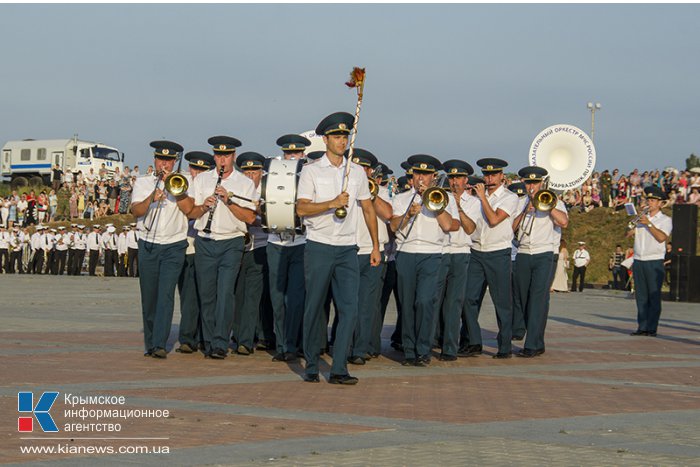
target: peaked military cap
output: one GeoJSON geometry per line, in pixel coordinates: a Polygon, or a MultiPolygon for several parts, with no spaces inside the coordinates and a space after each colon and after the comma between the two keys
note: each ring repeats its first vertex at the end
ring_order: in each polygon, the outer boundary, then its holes
{"type": "Polygon", "coordinates": [[[240,170],[258,170],[263,168],[266,158],[262,155],[256,152],[245,152],[238,155],[235,162],[237,166],[240,170]]]}
{"type": "Polygon", "coordinates": [[[528,166],[519,170],[518,175],[522,178],[525,183],[530,182],[540,182],[544,177],[548,175],[548,171],[542,167],[534,166],[528,166]]]}
{"type": "Polygon", "coordinates": [[[345,112],[336,112],[324,118],[318,125],[315,131],[316,134],[324,136],[334,134],[341,134],[348,135],[352,129],[354,121],[354,116],[345,112]]]}
{"type": "Polygon", "coordinates": [[[301,152],[305,151],[306,147],[311,146],[311,141],[303,136],[295,134],[288,134],[284,135],[277,139],[276,144],[281,147],[282,151],[297,152],[301,152]]]}
{"type": "Polygon", "coordinates": [[[184,157],[189,163],[190,167],[191,167],[203,170],[207,170],[211,169],[216,165],[214,159],[212,155],[206,152],[200,151],[191,151],[186,153],[184,157]]]}
{"type": "Polygon", "coordinates": [[[661,188],[657,186],[650,186],[645,188],[644,187],[644,192],[647,199],[652,199],[667,200],[668,198],[667,194],[661,190],[661,188]]]}
{"type": "Polygon", "coordinates": [[[397,188],[399,193],[404,192],[410,189],[412,187],[411,186],[408,182],[409,179],[405,176],[402,176],[398,178],[397,183],[397,188]]]}
{"type": "MultiPolygon", "coordinates": [[[[58,230],[65,230],[65,226],[58,226],[58,230]]],[[[17,229],[16,226],[15,229],[17,229]]]]}
{"type": "Polygon", "coordinates": [[[522,182],[517,182],[515,183],[511,183],[508,187],[509,190],[514,193],[520,197],[525,195],[527,194],[527,190],[525,184],[522,182]]]}
{"type": "Polygon", "coordinates": [[[477,176],[470,175],[469,177],[468,175],[468,179],[467,184],[473,186],[479,184],[483,184],[485,183],[484,179],[477,176]]]}
{"type": "Polygon", "coordinates": [[[91,227],[93,228],[97,228],[97,229],[101,228],[101,225],[99,224],[95,224],[91,227]]]}
{"type": "Polygon", "coordinates": [[[443,167],[448,177],[449,176],[465,176],[472,175],[474,172],[473,167],[468,163],[461,160],[454,159],[443,162],[443,167]]]}
{"type": "Polygon", "coordinates": [[[237,147],[241,146],[241,141],[235,138],[227,136],[216,136],[208,138],[208,144],[212,145],[214,154],[225,154],[234,153],[237,147]]]}
{"type": "Polygon", "coordinates": [[[433,173],[437,171],[442,169],[442,165],[438,159],[432,156],[425,154],[417,154],[409,157],[406,161],[411,165],[413,172],[418,171],[422,172],[433,173]]]}
{"type": "Polygon", "coordinates": [[[77,228],[81,230],[85,229],[85,225],[79,224],[81,225],[76,226],[79,227],[77,228]]]}
{"type": "MultiPolygon", "coordinates": [[[[378,163],[377,158],[369,151],[359,148],[354,148],[352,162],[364,167],[374,168],[378,163]]],[[[345,153],[346,158],[349,153],[349,149],[345,153]]]]}
{"type": "Polygon", "coordinates": [[[183,148],[180,144],[170,141],[162,140],[157,141],[152,141],[149,145],[155,149],[154,155],[155,157],[176,159],[180,154],[183,150],[183,148]]]}
{"type": "Polygon", "coordinates": [[[483,158],[477,161],[477,165],[482,168],[482,173],[487,174],[493,173],[502,172],[505,167],[509,165],[507,162],[501,159],[495,158],[483,158]]]}
{"type": "Polygon", "coordinates": [[[381,168],[379,173],[383,176],[390,175],[394,173],[392,169],[390,168],[385,164],[381,162],[378,162],[377,166],[381,168]]]}
{"type": "Polygon", "coordinates": [[[312,151],[305,156],[309,160],[314,161],[324,156],[326,151],[312,151]]]}

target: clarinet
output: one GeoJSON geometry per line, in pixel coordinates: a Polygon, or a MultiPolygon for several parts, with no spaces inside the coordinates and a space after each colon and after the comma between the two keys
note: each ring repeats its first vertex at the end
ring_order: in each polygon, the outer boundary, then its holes
{"type": "MultiPolygon", "coordinates": [[[[204,233],[209,234],[211,233],[211,226],[213,218],[214,212],[218,203],[218,202],[212,206],[209,210],[209,216],[205,227],[203,230],[204,233]]],[[[219,171],[217,182],[215,190],[216,195],[216,190],[221,184],[222,178],[225,170],[225,166],[224,168],[223,164],[219,171]]],[[[218,200],[218,194],[217,197],[218,200]]]]}

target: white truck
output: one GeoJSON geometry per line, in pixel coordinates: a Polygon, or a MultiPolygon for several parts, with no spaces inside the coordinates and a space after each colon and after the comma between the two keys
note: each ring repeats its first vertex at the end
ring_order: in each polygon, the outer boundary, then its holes
{"type": "Polygon", "coordinates": [[[0,161],[0,175],[10,178],[13,187],[44,184],[50,185],[53,168],[57,165],[63,172],[70,171],[76,174],[80,171],[87,175],[91,167],[96,175],[104,165],[107,173],[114,173],[118,167],[123,172],[124,154],[119,152],[116,148],[93,142],[78,139],[77,135],[69,139],[35,140],[31,139],[10,141],[3,146],[0,161]]]}

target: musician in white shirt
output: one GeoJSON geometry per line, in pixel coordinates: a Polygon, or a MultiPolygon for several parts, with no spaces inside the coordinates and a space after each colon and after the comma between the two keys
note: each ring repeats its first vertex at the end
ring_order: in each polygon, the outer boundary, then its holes
{"type": "Polygon", "coordinates": [[[164,181],[173,171],[175,163],[183,150],[182,145],[169,141],[154,141],[149,144],[154,150],[155,175],[146,175],[137,179],[133,187],[130,212],[137,218],[137,227],[142,234],[139,243],[139,276],[144,334],[144,355],[162,359],[167,357],[166,343],[171,330],[175,288],[185,257],[187,226],[187,214],[192,206],[186,192],[175,196],[164,189],[164,181]]]}
{"type": "Polygon", "coordinates": [[[482,338],[478,318],[485,287],[488,286],[498,320],[499,331],[497,336],[498,352],[493,358],[510,358],[512,332],[511,249],[513,235],[512,222],[518,203],[518,197],[503,185],[504,179],[503,169],[507,166],[507,161],[495,158],[484,158],[476,162],[481,167],[485,184],[475,184],[475,192],[481,204],[481,213],[474,221],[476,225],[472,238],[471,258],[467,276],[467,289],[465,295],[468,337],[467,351],[471,355],[479,355],[482,351],[482,338]]]}
{"type": "Polygon", "coordinates": [[[540,355],[545,351],[544,337],[548,310],[547,305],[551,281],[551,270],[553,266],[553,257],[552,246],[555,236],[554,227],[566,228],[568,224],[568,217],[563,201],[555,196],[553,209],[548,210],[534,208],[536,197],[543,186],[543,179],[549,174],[546,169],[535,166],[529,166],[521,169],[518,173],[526,185],[528,202],[523,211],[514,219],[513,230],[518,230],[518,252],[513,273],[514,295],[525,317],[526,336],[524,347],[517,355],[521,357],[530,358],[540,355]]]}
{"type": "MultiPolygon", "coordinates": [[[[275,338],[276,352],[272,359],[274,361],[287,362],[296,361],[298,353],[303,350],[301,346],[302,322],[304,310],[305,294],[304,271],[304,253],[306,237],[303,231],[291,233],[269,233],[266,250],[268,264],[270,297],[273,314],[273,323],[275,338]]],[[[307,138],[294,134],[286,134],[277,139],[276,144],[281,147],[283,160],[304,160],[304,150],[312,143],[307,138]]]]}
{"type": "Polygon", "coordinates": [[[632,335],[637,336],[656,336],[661,310],[661,289],[664,277],[663,261],[666,250],[665,244],[671,234],[673,225],[672,219],[661,211],[662,202],[668,199],[666,193],[656,186],[652,186],[644,189],[649,212],[641,215],[634,229],[630,230],[627,236],[634,236],[634,261],[632,265],[633,276],[635,285],[635,298],[638,312],[637,316],[638,328],[632,335]]]}
{"type": "MultiPolygon", "coordinates": [[[[376,322],[381,319],[379,304],[386,264],[383,258],[379,266],[371,266],[370,259],[373,245],[368,227],[363,217],[357,216],[357,231],[358,259],[360,275],[358,303],[358,317],[350,352],[349,363],[363,365],[368,359],[378,356],[381,349],[372,347],[372,332],[379,327],[376,322]]],[[[391,220],[392,214],[391,200],[386,189],[375,182],[377,193],[372,200],[377,217],[378,236],[380,253],[383,257],[384,246],[389,240],[387,227],[386,223],[391,220]]],[[[379,162],[371,152],[360,148],[354,148],[352,162],[359,165],[365,172],[368,178],[368,182],[379,162]]]]}
{"type": "Polygon", "coordinates": [[[393,213],[391,228],[396,234],[396,262],[398,285],[402,308],[402,342],[404,353],[403,366],[427,366],[431,360],[431,351],[435,333],[435,319],[436,305],[440,288],[440,270],[443,263],[443,254],[450,232],[454,232],[461,228],[455,199],[449,197],[445,209],[438,211],[429,210],[422,202],[423,193],[436,182],[437,172],[443,168],[441,162],[431,155],[419,154],[409,157],[408,161],[412,166],[414,188],[408,191],[395,196],[392,203],[393,213]]]}
{"type": "Polygon", "coordinates": [[[323,306],[330,286],[336,303],[339,317],[329,380],[331,384],[356,384],[358,379],[347,374],[347,356],[358,313],[359,268],[356,242],[357,216],[363,216],[368,227],[373,246],[370,255],[370,265],[378,266],[381,260],[378,241],[376,214],[370,198],[367,177],[361,168],[344,157],[354,119],[352,115],[340,111],[323,119],[316,129],[316,134],[323,135],[323,140],[326,145],[326,154],[315,162],[305,165],[299,178],[297,201],[297,214],[303,218],[307,231],[307,242],[305,248],[305,265],[306,299],[303,329],[303,341],[306,364],[304,382],[320,382],[318,364],[321,347],[326,343],[322,341],[323,306]],[[347,216],[336,217],[333,212],[343,207],[347,216]]]}
{"type": "Polygon", "coordinates": [[[238,139],[226,136],[216,136],[207,140],[213,147],[216,170],[199,174],[194,181],[190,199],[194,205],[188,217],[195,220],[194,226],[198,233],[195,239],[195,267],[201,307],[205,357],[224,359],[227,355],[233,321],[235,297],[235,284],[241,264],[244,247],[244,237],[247,231],[246,224],[254,222],[256,205],[259,198],[252,181],[234,169],[235,151],[242,144],[238,139]]]}
{"type": "Polygon", "coordinates": [[[101,224],[93,224],[91,231],[87,236],[87,247],[89,256],[88,269],[89,276],[96,276],[96,268],[98,263],[101,244],[101,224]]]}

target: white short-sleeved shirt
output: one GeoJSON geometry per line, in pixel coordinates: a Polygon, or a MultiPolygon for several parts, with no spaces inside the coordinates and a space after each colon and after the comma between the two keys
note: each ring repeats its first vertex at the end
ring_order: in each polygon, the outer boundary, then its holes
{"type": "MultiPolygon", "coordinates": [[[[306,238],[312,241],[332,245],[343,246],[356,245],[357,216],[362,216],[361,209],[359,201],[370,199],[369,187],[367,177],[363,169],[358,165],[350,162],[347,190],[349,197],[347,216],[343,219],[336,219],[333,208],[317,215],[304,217],[304,224],[306,228],[306,238]]],[[[331,164],[326,154],[325,155],[312,163],[308,163],[303,167],[300,177],[297,190],[297,199],[307,199],[314,203],[319,203],[329,201],[337,197],[341,193],[345,168],[345,162],[338,167],[331,164]]]]}
{"type": "MultiPolygon", "coordinates": [[[[461,224],[461,220],[459,216],[455,218],[460,224],[459,230],[455,232],[449,232],[449,244],[446,249],[446,253],[470,253],[472,244],[471,235],[467,234],[461,224]]],[[[460,205],[465,215],[474,221],[480,214],[480,203],[477,197],[471,195],[465,190],[460,197],[460,205]]]]}
{"type": "MultiPolygon", "coordinates": [[[[177,206],[176,198],[165,191],[166,197],[157,209],[158,201],[151,202],[147,216],[137,217],[137,228],[145,241],[158,244],[169,244],[184,240],[186,236],[187,226],[187,218],[177,206]],[[152,216],[157,216],[150,232],[146,230],[146,226],[150,226],[152,216]]],[[[132,192],[132,204],[138,203],[147,199],[156,187],[157,176],[152,175],[146,175],[136,179],[132,192]]],[[[163,189],[162,181],[158,184],[158,188],[163,189]]]]}
{"type": "MultiPolygon", "coordinates": [[[[363,215],[357,215],[357,244],[359,248],[358,255],[363,255],[370,254],[372,250],[372,243],[368,228],[363,215]]],[[[384,251],[385,245],[389,240],[387,225],[378,215],[377,217],[379,250],[384,251]]],[[[380,186],[379,189],[378,197],[390,204],[391,204],[388,189],[385,187],[380,186]]]]}
{"type": "MultiPolygon", "coordinates": [[[[209,234],[203,232],[211,213],[207,211],[195,221],[194,227],[198,230],[198,236],[215,240],[225,240],[244,236],[247,231],[247,225],[235,216],[223,201],[219,199],[215,208],[209,234]]],[[[222,179],[221,184],[227,191],[243,197],[257,201],[259,197],[253,181],[234,169],[226,179],[222,179]]],[[[189,194],[194,197],[195,205],[202,205],[205,199],[214,194],[218,178],[218,171],[212,170],[197,175],[189,194]]],[[[230,198],[233,202],[242,207],[255,210],[255,204],[236,198],[230,198]]],[[[186,237],[186,227],[184,232],[186,237]]]]}
{"type": "MultiPolygon", "coordinates": [[[[247,227],[250,238],[250,243],[246,249],[246,251],[266,247],[268,242],[268,234],[264,232],[263,228],[260,226],[255,226],[251,225],[247,227]]],[[[256,191],[259,199],[261,193],[261,186],[257,186],[256,191]]],[[[256,214],[256,220],[261,223],[261,216],[256,214]]]]}
{"type": "MultiPolygon", "coordinates": [[[[666,252],[665,242],[658,242],[649,231],[648,227],[640,223],[638,223],[635,229],[634,252],[634,259],[642,261],[659,260],[663,260],[666,252]]],[[[660,211],[657,214],[649,218],[650,223],[670,237],[672,230],[672,219],[660,211]]]]}
{"type": "Polygon", "coordinates": [[[513,237],[512,226],[513,218],[517,211],[518,201],[518,197],[502,185],[492,194],[487,196],[487,200],[494,211],[500,209],[507,213],[508,217],[494,227],[490,227],[482,208],[478,217],[474,221],[477,227],[472,235],[473,244],[471,249],[482,252],[488,252],[506,249],[511,247],[513,237]]]}
{"type": "Polygon", "coordinates": [[[584,249],[577,248],[574,252],[572,256],[574,263],[574,267],[582,267],[586,265],[590,260],[590,255],[588,251],[584,249]]]}
{"type": "MultiPolygon", "coordinates": [[[[420,212],[412,219],[407,218],[401,231],[396,231],[396,244],[398,252],[432,254],[436,253],[441,254],[445,252],[448,245],[449,235],[443,231],[437,220],[437,214],[423,206],[420,212]],[[410,228],[410,233],[406,239],[403,235],[409,232],[410,228]]],[[[418,204],[422,204],[422,197],[418,195],[414,196],[416,190],[412,189],[394,196],[392,205],[395,216],[403,216],[412,201],[418,204]]],[[[453,219],[458,219],[458,214],[454,198],[448,193],[448,204],[445,210],[453,219]]]]}
{"type": "MultiPolygon", "coordinates": [[[[534,214],[534,218],[530,235],[517,233],[520,241],[517,253],[528,254],[532,255],[552,251],[556,236],[554,228],[555,226],[549,212],[539,211],[535,210],[533,213],[525,214],[521,221],[520,228],[529,227],[525,225],[531,221],[530,216],[534,214]]],[[[555,209],[566,213],[566,208],[562,200],[558,199],[555,209]]]]}

